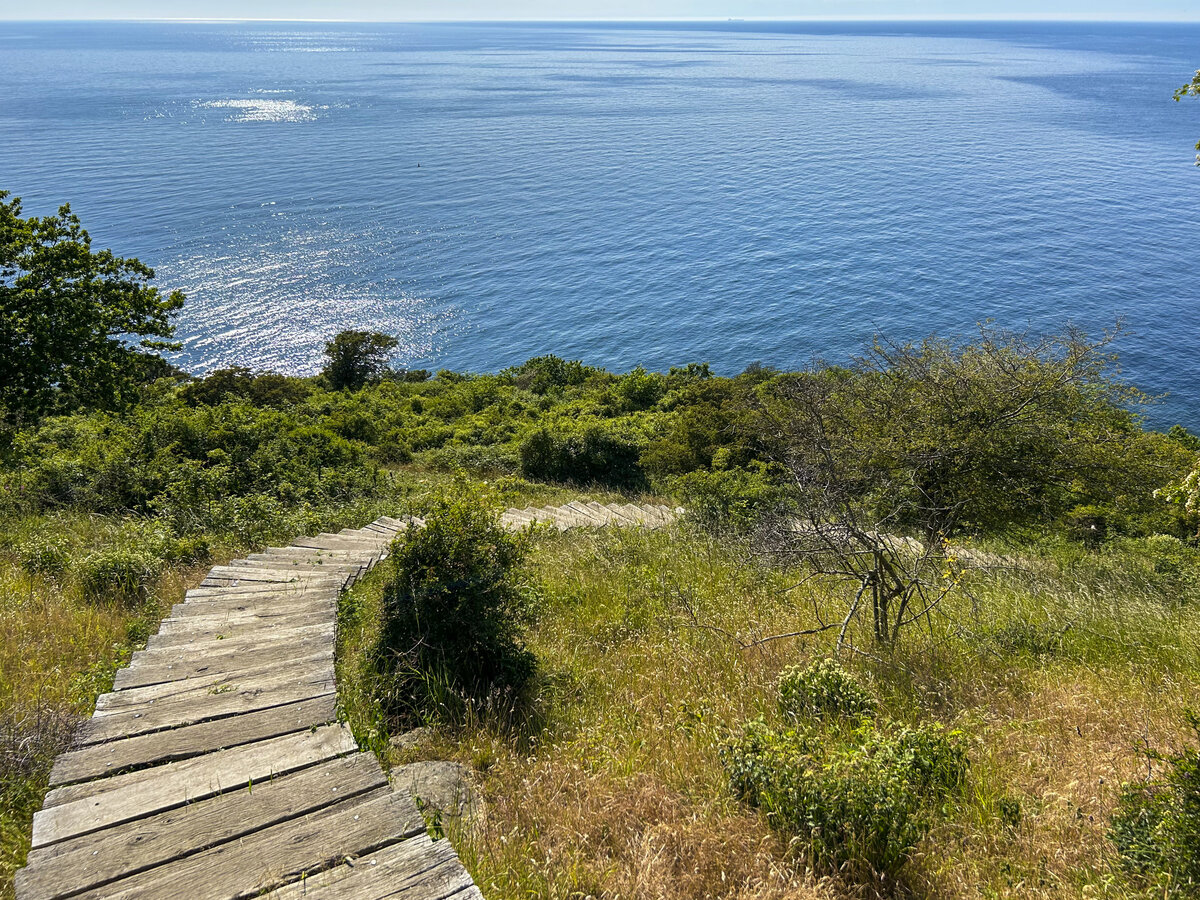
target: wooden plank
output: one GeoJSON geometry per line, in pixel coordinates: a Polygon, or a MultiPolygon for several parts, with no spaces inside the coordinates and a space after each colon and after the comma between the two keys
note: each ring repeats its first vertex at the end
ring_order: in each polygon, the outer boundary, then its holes
{"type": "Polygon", "coordinates": [[[302,584],[310,587],[322,582],[339,590],[345,578],[339,573],[314,573],[287,571],[283,569],[255,568],[241,568],[229,566],[218,566],[212,568],[200,585],[205,587],[220,586],[233,586],[264,583],[271,584],[302,584]]]}
{"type": "Polygon", "coordinates": [[[333,577],[360,573],[366,566],[367,562],[351,562],[339,563],[293,559],[270,558],[254,560],[234,560],[229,563],[230,568],[269,568],[280,571],[310,573],[327,573],[333,577]]]}
{"type": "Polygon", "coordinates": [[[162,813],[31,851],[26,867],[17,875],[17,889],[29,900],[55,900],[164,864],[365,793],[387,787],[387,780],[373,754],[360,753],[344,758],[331,760],[303,770],[254,783],[251,788],[233,791],[162,813]]]}
{"type": "Polygon", "coordinates": [[[298,624],[278,625],[254,630],[226,631],[216,630],[202,634],[182,633],[150,636],[147,641],[147,650],[176,650],[188,647],[201,651],[237,645],[262,646],[272,643],[281,643],[320,632],[334,632],[335,626],[332,620],[298,624]]]}
{"type": "Polygon", "coordinates": [[[334,673],[331,659],[314,663],[308,662],[281,668],[272,668],[264,672],[235,676],[232,682],[223,681],[211,686],[196,680],[170,683],[107,693],[98,698],[93,720],[116,718],[146,719],[163,715],[162,711],[186,714],[191,707],[208,707],[214,699],[237,693],[264,693],[285,685],[308,685],[313,697],[334,687],[334,673]]]}
{"type": "Polygon", "coordinates": [[[356,751],[357,747],[348,730],[341,726],[324,726],[313,731],[291,734],[127,774],[54,789],[48,793],[43,809],[34,816],[32,847],[39,847],[167,810],[249,784],[356,751]]]}
{"type": "Polygon", "coordinates": [[[334,692],[332,683],[324,690],[312,684],[285,683],[268,688],[257,686],[236,689],[227,693],[210,694],[176,703],[157,704],[142,711],[127,711],[119,714],[96,716],[84,725],[77,740],[78,746],[86,746],[125,737],[130,737],[171,728],[175,728],[313,698],[334,692]]]}
{"type": "Polygon", "coordinates": [[[209,570],[208,578],[226,578],[239,579],[252,583],[262,582],[303,584],[309,586],[324,579],[335,586],[340,580],[337,573],[326,575],[287,571],[281,568],[267,567],[249,567],[215,566],[209,570]]]}
{"type": "Polygon", "coordinates": [[[326,584],[309,584],[263,583],[257,582],[240,585],[231,585],[191,588],[185,594],[185,599],[191,599],[260,595],[292,596],[297,597],[320,593],[335,595],[338,591],[338,578],[334,574],[326,584]]]}
{"type": "Polygon", "coordinates": [[[318,608],[322,605],[335,610],[339,599],[334,595],[326,596],[312,595],[300,598],[284,597],[271,597],[199,598],[194,598],[179,604],[174,605],[166,619],[175,620],[200,615],[211,615],[223,612],[250,612],[258,610],[275,610],[296,611],[318,608]]]}
{"type": "Polygon", "coordinates": [[[358,541],[350,541],[346,539],[337,537],[310,537],[306,538],[297,538],[292,547],[311,549],[336,550],[341,549],[363,551],[367,554],[378,553],[382,548],[377,544],[358,541]]]}
{"type": "Polygon", "coordinates": [[[285,607],[234,608],[207,610],[201,607],[189,614],[171,617],[163,620],[160,624],[159,634],[167,635],[181,632],[225,627],[238,627],[258,625],[268,627],[273,624],[291,623],[297,625],[307,621],[332,620],[336,615],[336,601],[322,600],[298,609],[285,607]]]}
{"type": "Polygon", "coordinates": [[[50,786],[54,787],[98,777],[118,774],[127,770],[166,763],[310,729],[314,726],[333,722],[336,717],[336,694],[330,693],[322,696],[202,723],[74,749],[57,756],[50,777],[50,786]]]}
{"type": "Polygon", "coordinates": [[[266,894],[267,900],[380,900],[384,898],[420,898],[424,900],[442,900],[453,896],[457,900],[483,900],[446,839],[433,842],[426,834],[421,834],[362,856],[348,864],[343,864],[266,894]]]}
{"type": "Polygon", "coordinates": [[[129,667],[119,670],[114,679],[114,690],[123,690],[156,684],[194,679],[231,672],[259,669],[273,662],[284,663],[290,659],[310,658],[317,654],[333,654],[333,641],[320,637],[281,645],[271,644],[261,647],[223,649],[204,654],[186,653],[164,658],[134,656],[129,667]]]}
{"type": "Polygon", "coordinates": [[[390,539],[394,537],[399,531],[384,525],[371,523],[364,527],[363,531],[368,531],[373,533],[382,535],[390,539]]]}
{"type": "Polygon", "coordinates": [[[424,830],[424,823],[414,806],[386,789],[354,797],[305,816],[269,827],[194,855],[140,873],[78,895],[83,900],[128,900],[151,897],[161,900],[222,900],[255,896],[262,891],[341,862],[346,857],[368,852],[424,830]]]}
{"type": "Polygon", "coordinates": [[[147,641],[147,647],[159,647],[199,641],[213,641],[260,634],[263,642],[271,640],[273,631],[289,632],[298,628],[332,624],[332,617],[324,611],[320,611],[273,619],[262,619],[218,625],[194,623],[190,629],[178,630],[173,628],[155,635],[147,641]]]}
{"type": "Polygon", "coordinates": [[[639,524],[639,520],[633,517],[624,511],[619,504],[611,503],[600,507],[606,510],[620,523],[627,525],[635,525],[639,524]]]}
{"type": "Polygon", "coordinates": [[[315,556],[298,552],[287,553],[275,552],[274,553],[250,554],[245,561],[255,564],[276,564],[291,567],[304,567],[338,574],[343,570],[360,570],[373,564],[370,558],[353,557],[315,556]]]}
{"type": "Polygon", "coordinates": [[[410,516],[401,518],[382,516],[377,521],[386,524],[391,525],[403,530],[409,527],[424,527],[424,519],[419,517],[414,517],[410,516]]]}
{"type": "Polygon", "coordinates": [[[150,643],[146,649],[134,652],[131,661],[140,664],[159,664],[172,661],[187,661],[195,659],[199,653],[210,654],[232,653],[235,649],[249,651],[301,644],[326,638],[332,641],[336,630],[336,623],[331,619],[312,625],[272,628],[265,634],[250,632],[242,636],[232,636],[204,641],[188,641],[186,635],[167,635],[158,644],[150,643]]]}
{"type": "Polygon", "coordinates": [[[602,525],[607,523],[609,516],[603,515],[598,513],[587,505],[576,501],[570,501],[561,508],[563,509],[570,510],[575,513],[598,524],[602,525]]]}
{"type": "Polygon", "coordinates": [[[129,688],[105,693],[97,698],[94,716],[114,714],[119,711],[182,700],[187,697],[224,691],[231,688],[277,682],[285,678],[321,685],[330,684],[333,677],[333,655],[330,650],[302,657],[276,658],[263,665],[237,669],[227,672],[215,672],[205,677],[129,688]]]}
{"type": "Polygon", "coordinates": [[[288,546],[268,548],[259,554],[250,554],[247,558],[263,555],[282,558],[293,557],[311,557],[336,561],[358,561],[372,556],[359,551],[337,549],[329,550],[305,547],[288,546]]]}

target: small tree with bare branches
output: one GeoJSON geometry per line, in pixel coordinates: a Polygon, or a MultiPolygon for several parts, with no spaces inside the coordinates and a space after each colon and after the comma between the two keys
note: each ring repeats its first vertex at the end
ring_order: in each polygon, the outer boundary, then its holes
{"type": "Polygon", "coordinates": [[[849,366],[782,375],[760,386],[752,401],[752,417],[767,453],[786,474],[791,503],[764,525],[762,546],[769,554],[804,563],[813,572],[849,581],[853,591],[843,620],[819,623],[817,630],[838,628],[840,648],[854,619],[868,611],[876,642],[894,643],[903,628],[930,615],[958,585],[964,568],[990,560],[954,551],[949,539],[958,532],[1048,521],[1077,503],[1080,484],[1094,489],[1128,476],[1114,461],[1136,458],[1141,433],[1131,409],[1143,396],[1111,378],[1113,332],[1094,340],[1072,329],[1042,339],[983,326],[971,341],[930,340],[902,345],[879,341],[849,366]]]}

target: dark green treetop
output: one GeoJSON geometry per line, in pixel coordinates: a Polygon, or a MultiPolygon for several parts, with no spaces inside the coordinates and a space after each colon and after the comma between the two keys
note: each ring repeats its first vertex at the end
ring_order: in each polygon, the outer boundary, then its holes
{"type": "Polygon", "coordinates": [[[368,384],[379,381],[387,370],[388,355],[399,345],[394,337],[378,332],[351,330],[344,330],[326,343],[324,351],[328,361],[321,374],[333,390],[357,390],[368,384]]]}
{"type": "Polygon", "coordinates": [[[108,250],[92,252],[90,236],[67,204],[47,217],[23,217],[20,199],[0,190],[0,420],[13,427],[34,422],[49,413],[83,407],[109,409],[126,406],[138,385],[164,366],[155,351],[177,347],[159,340],[173,336],[172,316],[184,305],[184,296],[179,290],[164,294],[149,284],[155,271],[138,260],[118,257],[108,250]]]}

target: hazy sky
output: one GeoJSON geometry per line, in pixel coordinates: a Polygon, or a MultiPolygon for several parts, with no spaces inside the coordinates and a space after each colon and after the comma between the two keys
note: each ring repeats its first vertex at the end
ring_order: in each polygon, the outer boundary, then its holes
{"type": "Polygon", "coordinates": [[[532,19],[724,18],[731,17],[760,18],[956,18],[960,17],[1158,20],[1200,20],[1200,0],[37,0],[0,0],[0,19],[171,18],[293,18],[369,20],[532,19]]]}

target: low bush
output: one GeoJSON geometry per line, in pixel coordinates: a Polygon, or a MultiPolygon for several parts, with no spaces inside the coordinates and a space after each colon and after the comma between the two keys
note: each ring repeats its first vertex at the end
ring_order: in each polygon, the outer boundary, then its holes
{"type": "MultiPolygon", "coordinates": [[[[1112,821],[1110,836],[1126,869],[1153,890],[1156,896],[1200,897],[1200,746],[1185,746],[1169,754],[1145,751],[1150,760],[1163,766],[1161,777],[1124,786],[1112,821]]],[[[1188,713],[1188,725],[1200,742],[1200,714],[1188,713]]]]}
{"type": "Polygon", "coordinates": [[[144,551],[122,548],[92,552],[77,563],[76,574],[81,588],[87,596],[95,598],[106,597],[127,601],[137,598],[143,590],[162,571],[162,561],[157,557],[144,551]]]}
{"type": "Polygon", "coordinates": [[[600,484],[619,489],[636,489],[645,485],[645,476],[639,465],[639,446],[634,440],[599,422],[589,422],[581,425],[540,428],[530,433],[521,444],[519,451],[521,474],[528,478],[579,484],[600,484]]]}
{"type": "Polygon", "coordinates": [[[62,576],[70,566],[70,555],[61,543],[42,539],[35,539],[20,546],[18,552],[21,567],[27,574],[54,577],[62,576]]]}
{"type": "Polygon", "coordinates": [[[778,686],[780,711],[784,718],[798,724],[810,718],[824,719],[839,718],[854,721],[870,719],[875,713],[876,701],[855,678],[832,659],[824,659],[805,667],[790,667],[781,674],[778,686]]]}
{"type": "Polygon", "coordinates": [[[535,661],[520,640],[521,627],[529,617],[534,592],[524,573],[526,538],[506,532],[486,498],[458,483],[458,497],[442,496],[425,516],[425,528],[408,530],[397,540],[390,561],[390,578],[383,591],[383,625],[378,652],[379,666],[389,681],[383,701],[391,716],[419,719],[453,707],[441,695],[448,692],[461,696],[467,703],[484,700],[496,692],[517,694],[534,673],[535,661]]]}
{"type": "Polygon", "coordinates": [[[821,729],[803,726],[775,729],[758,719],[747,724],[741,734],[724,747],[721,753],[736,796],[763,811],[772,827],[788,837],[799,839],[795,845],[810,865],[822,870],[838,872],[850,880],[894,885],[913,851],[961,788],[967,775],[967,758],[957,735],[936,725],[885,732],[866,725],[837,740],[821,729]]]}
{"type": "Polygon", "coordinates": [[[706,530],[714,532],[744,532],[752,529],[762,513],[778,504],[780,499],[780,489],[768,476],[763,467],[746,469],[740,468],[713,471],[697,470],[668,480],[667,485],[671,492],[678,497],[687,510],[688,518],[706,530]]]}

